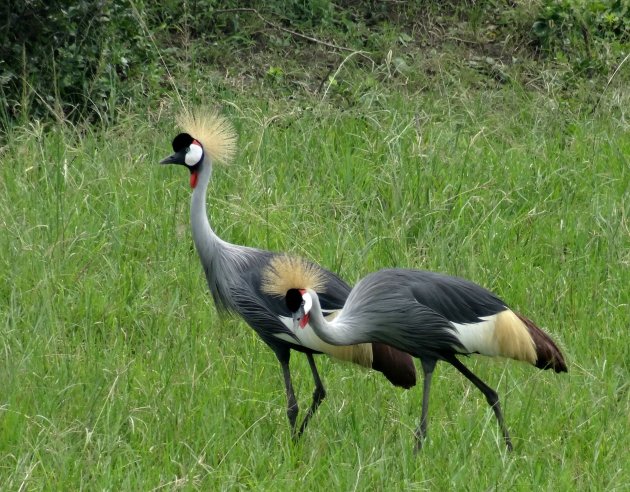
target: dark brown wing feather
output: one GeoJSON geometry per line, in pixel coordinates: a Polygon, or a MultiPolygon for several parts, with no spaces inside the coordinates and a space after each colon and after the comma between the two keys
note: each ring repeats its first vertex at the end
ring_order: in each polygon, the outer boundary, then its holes
{"type": "Polygon", "coordinates": [[[554,369],[556,373],[563,372],[568,372],[567,366],[560,350],[551,338],[543,331],[539,328],[530,320],[519,313],[515,312],[518,317],[526,326],[535,344],[537,357],[536,366],[541,369],[554,369]]]}
{"type": "Polygon", "coordinates": [[[383,373],[383,374],[393,385],[408,389],[416,385],[416,369],[412,357],[407,353],[390,346],[380,343],[372,343],[373,359],[372,368],[383,373]]]}

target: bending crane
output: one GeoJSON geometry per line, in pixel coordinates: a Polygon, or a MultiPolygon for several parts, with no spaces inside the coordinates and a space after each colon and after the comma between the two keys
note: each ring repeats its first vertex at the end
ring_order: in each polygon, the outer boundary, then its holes
{"type": "Polygon", "coordinates": [[[558,372],[566,372],[567,368],[563,355],[549,336],[528,319],[512,310],[499,298],[485,289],[464,279],[425,271],[398,269],[382,270],[367,276],[357,283],[349,295],[343,308],[333,320],[327,321],[323,316],[319,293],[324,279],[311,266],[299,259],[288,257],[278,257],[273,259],[263,276],[263,290],[269,294],[283,298],[293,315],[295,333],[308,324],[321,339],[333,345],[342,345],[375,342],[391,345],[420,359],[424,375],[422,410],[420,424],[416,431],[416,451],[420,448],[427,432],[427,418],[431,380],[436,363],[440,360],[450,363],[482,392],[495,414],[509,451],[512,444],[502,413],[497,393],[462,364],[456,356],[476,353],[492,357],[505,357],[527,362],[541,369],[552,369],[558,372]]]}

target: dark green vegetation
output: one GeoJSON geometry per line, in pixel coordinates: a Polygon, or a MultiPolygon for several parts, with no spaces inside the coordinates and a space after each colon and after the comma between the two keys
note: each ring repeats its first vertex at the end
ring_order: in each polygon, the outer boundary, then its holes
{"type": "MultiPolygon", "coordinates": [[[[294,3],[281,15],[274,5],[254,12],[220,13],[203,1],[187,3],[183,15],[175,2],[166,2],[162,10],[132,2],[102,27],[130,30],[127,78],[94,79],[99,70],[79,76],[72,63],[56,73],[88,88],[49,96],[45,63],[29,63],[43,73],[21,79],[22,64],[10,66],[18,76],[2,83],[8,110],[2,117],[0,191],[0,489],[275,489],[460,489],[625,490],[630,482],[625,452],[630,438],[629,306],[630,262],[628,63],[609,80],[629,49],[621,31],[595,27],[598,15],[586,16],[590,55],[576,24],[552,22],[536,36],[532,26],[583,3],[552,2],[549,11],[532,2],[512,8],[497,2],[424,6],[423,16],[384,10],[360,2],[341,9],[329,2],[294,3]],[[420,412],[421,388],[405,392],[392,388],[378,374],[317,358],[329,395],[300,443],[291,443],[277,361],[242,321],[217,318],[189,235],[187,172],[156,165],[169,151],[179,99],[172,82],[187,105],[200,101],[222,108],[240,130],[239,153],[233,166],[216,168],[209,196],[211,220],[218,234],[231,242],[296,252],[336,270],[351,283],[374,269],[396,265],[425,268],[463,276],[491,288],[554,335],[566,352],[570,373],[559,376],[517,363],[470,357],[465,363],[499,391],[516,452],[506,455],[493,415],[479,393],[452,368],[438,365],[433,388],[428,442],[419,457],[412,456],[412,432],[420,412]],[[107,96],[87,104],[88,89],[102,83],[107,96]],[[321,41],[355,50],[337,50],[321,41]],[[168,78],[161,56],[175,78],[168,78]]],[[[304,356],[292,360],[301,408],[307,407],[313,386],[304,356]]]]}
{"type": "Polygon", "coordinates": [[[382,82],[384,74],[374,70],[379,65],[409,91],[424,89],[443,79],[444,71],[455,76],[457,85],[461,76],[487,86],[513,82],[540,87],[552,85],[554,90],[573,90],[585,80],[609,76],[627,53],[630,29],[630,0],[566,0],[413,2],[381,1],[280,0],[247,2],[208,0],[145,2],[134,0],[7,0],[0,9],[0,83],[0,99],[8,117],[26,122],[31,117],[113,122],[121,109],[140,108],[171,93],[174,81],[187,96],[200,95],[199,86],[234,97],[231,91],[261,80],[276,93],[297,94],[321,92],[347,55],[342,74],[328,90],[352,105],[356,96],[382,82]],[[348,80],[348,69],[361,68],[360,84],[348,80]],[[553,69],[554,75],[547,78],[540,68],[553,69]]]}

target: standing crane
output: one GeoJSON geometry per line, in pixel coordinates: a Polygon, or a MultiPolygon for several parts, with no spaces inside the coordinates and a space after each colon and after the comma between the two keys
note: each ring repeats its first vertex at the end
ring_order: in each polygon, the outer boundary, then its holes
{"type": "Polygon", "coordinates": [[[549,336],[528,319],[512,310],[497,296],[476,284],[460,278],[420,270],[388,269],[370,274],[358,282],[349,295],[343,308],[332,321],[324,319],[318,293],[325,283],[318,271],[299,259],[285,256],[274,258],[263,274],[263,291],[271,295],[283,298],[292,314],[295,333],[307,325],[325,342],[336,345],[380,342],[393,346],[420,359],[424,377],[421,421],[415,432],[416,443],[415,450],[419,450],[427,433],[427,419],[431,379],[437,361],[442,360],[451,364],[480,390],[495,413],[508,450],[512,450],[512,444],[502,413],[497,393],[463,365],[456,355],[480,354],[492,357],[505,357],[527,362],[541,369],[552,369],[558,372],[567,372],[567,367],[561,352],[549,336]]]}
{"type": "MultiPolygon", "coordinates": [[[[291,314],[282,299],[266,294],[261,288],[262,272],[279,254],[263,250],[228,243],[217,236],[210,225],[206,211],[206,195],[214,161],[228,163],[236,150],[236,137],[233,127],[223,118],[212,112],[195,114],[185,113],[180,116],[178,123],[185,133],[178,134],[172,142],[173,154],[162,160],[160,164],[178,164],[189,168],[192,193],[190,213],[193,240],[204,270],[208,285],[217,309],[240,315],[273,351],[281,364],[287,400],[287,413],[293,437],[299,437],[326,394],[312,354],[325,353],[335,358],[348,361],[380,371],[395,386],[409,388],[415,385],[416,373],[412,356],[380,342],[341,347],[325,343],[307,325],[297,334],[292,329],[291,314]],[[315,388],[311,405],[298,430],[297,425],[298,406],[293,387],[289,364],[291,349],[305,353],[314,379],[315,388]]],[[[320,300],[323,311],[329,313],[342,308],[351,288],[335,274],[313,263],[306,263],[312,271],[316,271],[321,279],[320,300]]]]}

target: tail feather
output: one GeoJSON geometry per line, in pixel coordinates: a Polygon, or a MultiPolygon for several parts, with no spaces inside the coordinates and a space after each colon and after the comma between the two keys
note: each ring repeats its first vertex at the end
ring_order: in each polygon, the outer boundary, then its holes
{"type": "Polygon", "coordinates": [[[412,356],[393,347],[379,343],[372,343],[372,353],[373,357],[372,364],[372,368],[383,373],[384,375],[393,385],[408,389],[416,385],[416,368],[412,356]]]}
{"type": "Polygon", "coordinates": [[[534,343],[537,357],[535,366],[541,369],[552,369],[556,372],[568,372],[567,366],[563,355],[560,350],[549,335],[536,326],[533,322],[519,313],[515,312],[516,316],[521,320],[526,327],[534,343]]]}

